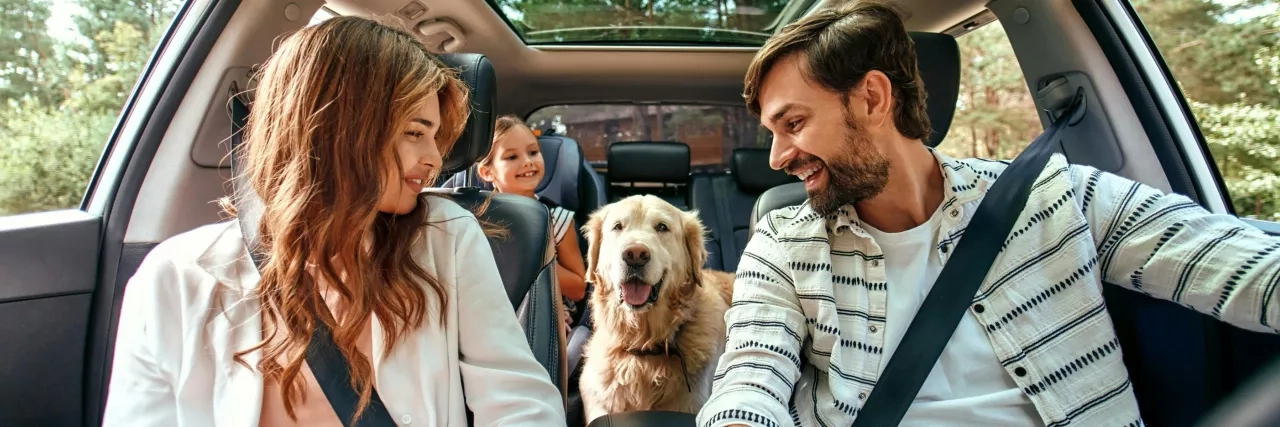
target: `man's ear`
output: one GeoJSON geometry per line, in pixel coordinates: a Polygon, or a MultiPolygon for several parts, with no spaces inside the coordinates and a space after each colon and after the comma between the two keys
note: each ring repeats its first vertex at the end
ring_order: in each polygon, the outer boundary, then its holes
{"type": "Polygon", "coordinates": [[[607,205],[598,209],[590,215],[587,222],[581,228],[582,233],[584,234],[588,242],[588,247],[586,263],[586,279],[599,287],[600,283],[596,269],[599,256],[603,222],[606,215],[607,205]]]}
{"type": "Polygon", "coordinates": [[[871,70],[866,74],[857,88],[851,91],[848,103],[851,109],[857,110],[857,114],[864,116],[867,125],[879,127],[887,123],[893,123],[894,111],[894,101],[892,84],[887,75],[877,70],[871,70]]]}
{"type": "Polygon", "coordinates": [[[685,237],[685,243],[687,252],[689,256],[690,281],[700,286],[700,273],[706,262],[708,255],[705,245],[705,234],[707,231],[698,219],[697,210],[689,212],[682,213],[682,226],[685,237]]]}

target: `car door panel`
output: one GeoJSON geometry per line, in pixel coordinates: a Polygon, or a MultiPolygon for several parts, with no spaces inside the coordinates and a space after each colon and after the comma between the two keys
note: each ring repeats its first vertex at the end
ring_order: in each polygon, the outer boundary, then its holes
{"type": "Polygon", "coordinates": [[[0,426],[76,426],[81,422],[82,376],[91,297],[97,278],[100,219],[81,211],[59,211],[0,218],[0,270],[5,280],[0,286],[0,343],[0,395],[0,426]]]}

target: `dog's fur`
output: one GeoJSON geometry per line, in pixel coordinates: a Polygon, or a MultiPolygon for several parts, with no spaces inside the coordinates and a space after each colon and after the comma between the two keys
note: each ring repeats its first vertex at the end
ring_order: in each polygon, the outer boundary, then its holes
{"type": "Polygon", "coordinates": [[[641,410],[666,410],[696,413],[708,398],[715,366],[724,350],[725,330],[724,315],[732,296],[733,274],[700,268],[708,257],[704,242],[705,229],[695,213],[682,211],[658,197],[648,195],[629,197],[596,210],[582,228],[589,241],[587,276],[596,286],[590,301],[594,332],[584,350],[585,362],[579,384],[587,422],[605,414],[641,410]],[[630,283],[661,284],[649,292],[657,294],[657,299],[638,307],[623,301],[623,285],[630,283]],[[649,261],[642,267],[628,266],[623,252],[629,247],[642,247],[648,249],[649,261]]]}

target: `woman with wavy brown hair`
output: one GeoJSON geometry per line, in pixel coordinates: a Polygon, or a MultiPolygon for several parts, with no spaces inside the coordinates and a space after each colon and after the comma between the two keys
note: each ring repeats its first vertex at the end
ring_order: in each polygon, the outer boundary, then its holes
{"type": "Polygon", "coordinates": [[[313,337],[324,330],[347,364],[354,398],[354,419],[380,414],[402,424],[466,426],[466,408],[474,411],[474,425],[565,425],[561,396],[529,348],[504,293],[486,236],[473,214],[449,200],[420,193],[439,173],[443,158],[460,134],[468,115],[467,89],[410,34],[364,18],[340,17],[301,30],[286,39],[264,67],[244,136],[243,157],[251,186],[264,201],[259,233],[260,271],[247,249],[237,220],[210,225],[168,239],[152,251],[127,286],[121,312],[104,426],[342,426],[348,412],[320,385],[310,363],[313,337]]]}

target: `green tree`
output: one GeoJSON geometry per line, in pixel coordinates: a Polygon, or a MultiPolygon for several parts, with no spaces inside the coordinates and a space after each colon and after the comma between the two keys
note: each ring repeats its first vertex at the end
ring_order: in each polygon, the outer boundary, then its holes
{"type": "Polygon", "coordinates": [[[5,215],[71,208],[79,205],[86,186],[98,162],[106,139],[116,120],[115,114],[98,114],[84,115],[28,102],[13,112],[3,115],[0,130],[0,215],[5,215]]]}
{"type": "Polygon", "coordinates": [[[72,39],[57,39],[49,33],[46,23],[54,13],[73,13],[71,8],[50,9],[50,0],[0,0],[0,34],[14,34],[13,38],[0,38],[0,103],[0,199],[0,215],[73,208],[78,206],[88,182],[97,165],[107,138],[129,93],[135,86],[142,69],[181,3],[177,0],[78,0],[75,5],[84,13],[74,18],[79,35],[72,39]]]}
{"type": "Polygon", "coordinates": [[[49,0],[0,0],[0,28],[7,37],[0,37],[0,104],[0,108],[12,108],[25,99],[32,98],[45,103],[57,102],[56,93],[48,86],[57,71],[48,69],[55,64],[55,48],[53,38],[48,35],[46,23],[50,16],[49,0]]]}
{"type": "Polygon", "coordinates": [[[1013,50],[1003,29],[998,23],[992,23],[962,36],[957,41],[961,51],[961,82],[957,108],[953,123],[945,142],[937,148],[944,153],[959,158],[975,157],[1003,159],[1013,159],[1042,130],[1034,101],[1031,96],[1013,50]]]}

